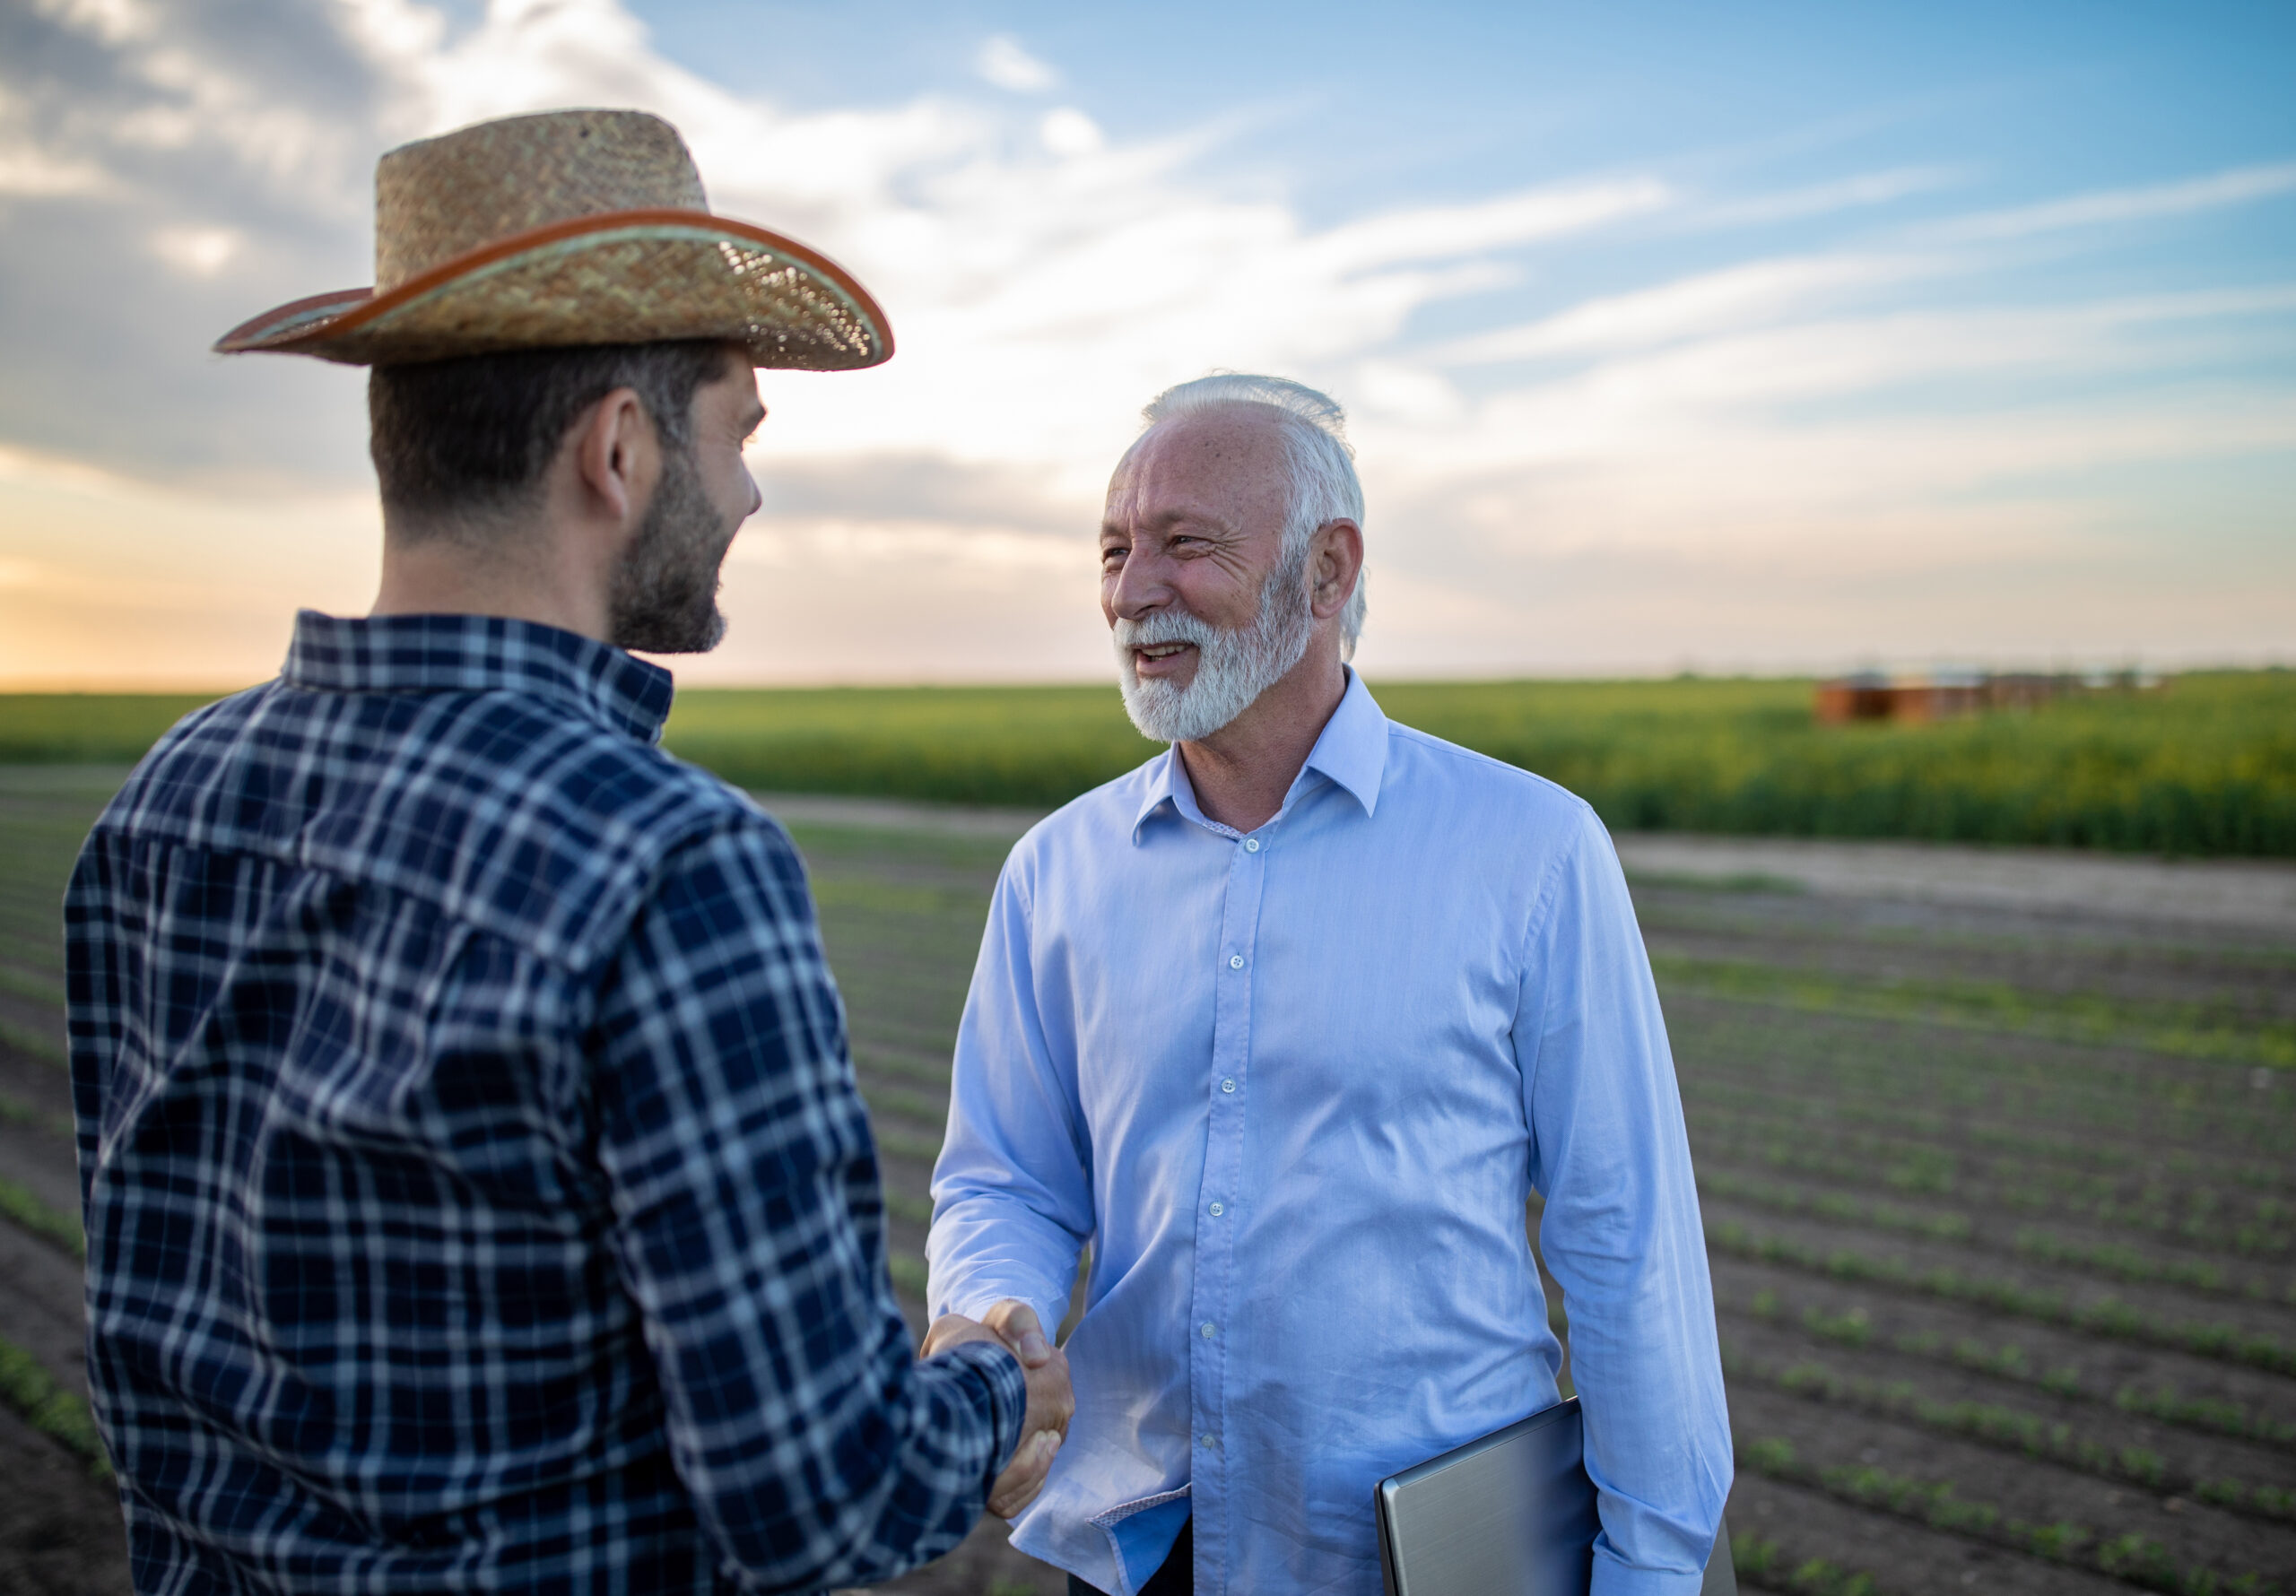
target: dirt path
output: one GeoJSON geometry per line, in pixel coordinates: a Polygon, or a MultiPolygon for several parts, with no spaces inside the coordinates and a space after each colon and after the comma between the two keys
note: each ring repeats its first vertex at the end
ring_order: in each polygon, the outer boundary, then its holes
{"type": "MultiPolygon", "coordinates": [[[[1935,844],[1629,832],[1615,838],[1623,864],[1635,876],[1720,884],[1772,885],[1829,897],[1874,898],[2031,913],[2081,914],[2248,930],[2296,937],[2296,863],[2259,860],[2171,860],[2071,851],[1935,844]]],[[[969,808],[864,798],[759,793],[756,800],[787,823],[898,829],[987,839],[1016,840],[1044,811],[1021,809],[969,808]]]]}
{"type": "Polygon", "coordinates": [[[1876,898],[2033,913],[2083,914],[2296,935],[2296,863],[2260,860],[2177,861],[2057,850],[1821,839],[1726,837],[1641,832],[1617,838],[1622,860],[1634,874],[1709,881],[1766,878],[1820,895],[1876,898]]]}

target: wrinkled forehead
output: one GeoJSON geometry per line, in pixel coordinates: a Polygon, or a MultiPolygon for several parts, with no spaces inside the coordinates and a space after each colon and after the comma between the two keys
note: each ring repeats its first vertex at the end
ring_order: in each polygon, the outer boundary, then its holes
{"type": "Polygon", "coordinates": [[[1214,509],[1225,516],[1249,516],[1272,499],[1280,506],[1288,499],[1289,470],[1283,428],[1264,405],[1238,405],[1159,422],[1142,435],[1120,460],[1110,480],[1107,500],[1111,516],[1154,516],[1187,507],[1214,509]]]}

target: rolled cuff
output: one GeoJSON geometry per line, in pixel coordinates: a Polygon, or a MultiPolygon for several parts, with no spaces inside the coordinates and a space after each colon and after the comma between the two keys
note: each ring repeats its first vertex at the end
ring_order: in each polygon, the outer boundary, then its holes
{"type": "Polygon", "coordinates": [[[1704,1572],[1679,1573],[1635,1567],[1622,1561],[1606,1548],[1596,1547],[1588,1596],[1700,1596],[1704,1582],[1704,1572]]]}

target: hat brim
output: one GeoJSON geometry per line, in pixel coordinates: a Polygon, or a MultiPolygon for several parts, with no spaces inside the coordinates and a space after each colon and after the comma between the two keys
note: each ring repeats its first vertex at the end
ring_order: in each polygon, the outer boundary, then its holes
{"type": "Polygon", "coordinates": [[[891,328],[880,307],[850,275],[819,254],[770,231],[700,211],[648,210],[592,214],[506,237],[443,264],[385,292],[355,289],[293,301],[247,321],[213,344],[216,352],[290,352],[358,365],[412,363],[523,349],[715,339],[744,344],[759,366],[817,370],[857,369],[883,362],[894,352],[891,328]]]}

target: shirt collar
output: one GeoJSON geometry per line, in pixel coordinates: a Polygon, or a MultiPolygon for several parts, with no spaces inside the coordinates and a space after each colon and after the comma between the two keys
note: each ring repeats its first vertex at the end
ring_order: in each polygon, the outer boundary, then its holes
{"type": "Polygon", "coordinates": [[[1388,722],[1358,674],[1347,666],[1348,688],[1306,761],[1306,768],[1318,772],[1354,796],[1368,818],[1374,814],[1382,782],[1388,737],[1388,722]]]}
{"type": "MultiPolygon", "coordinates": [[[[1340,703],[1326,724],[1286,798],[1282,812],[1286,812],[1314,775],[1327,779],[1353,795],[1368,817],[1374,814],[1384,773],[1388,722],[1352,667],[1344,667],[1349,681],[1340,703]]],[[[1176,745],[1152,759],[1131,836],[1136,845],[1148,820],[1164,807],[1192,817],[1196,806],[1186,771],[1176,745]]]]}
{"type": "Polygon", "coordinates": [[[648,743],[657,742],[674,694],[671,672],[605,644],[556,628],[511,618],[439,613],[344,619],[308,610],[300,612],[282,678],[293,688],[350,692],[511,691],[551,698],[610,728],[648,743]]]}

